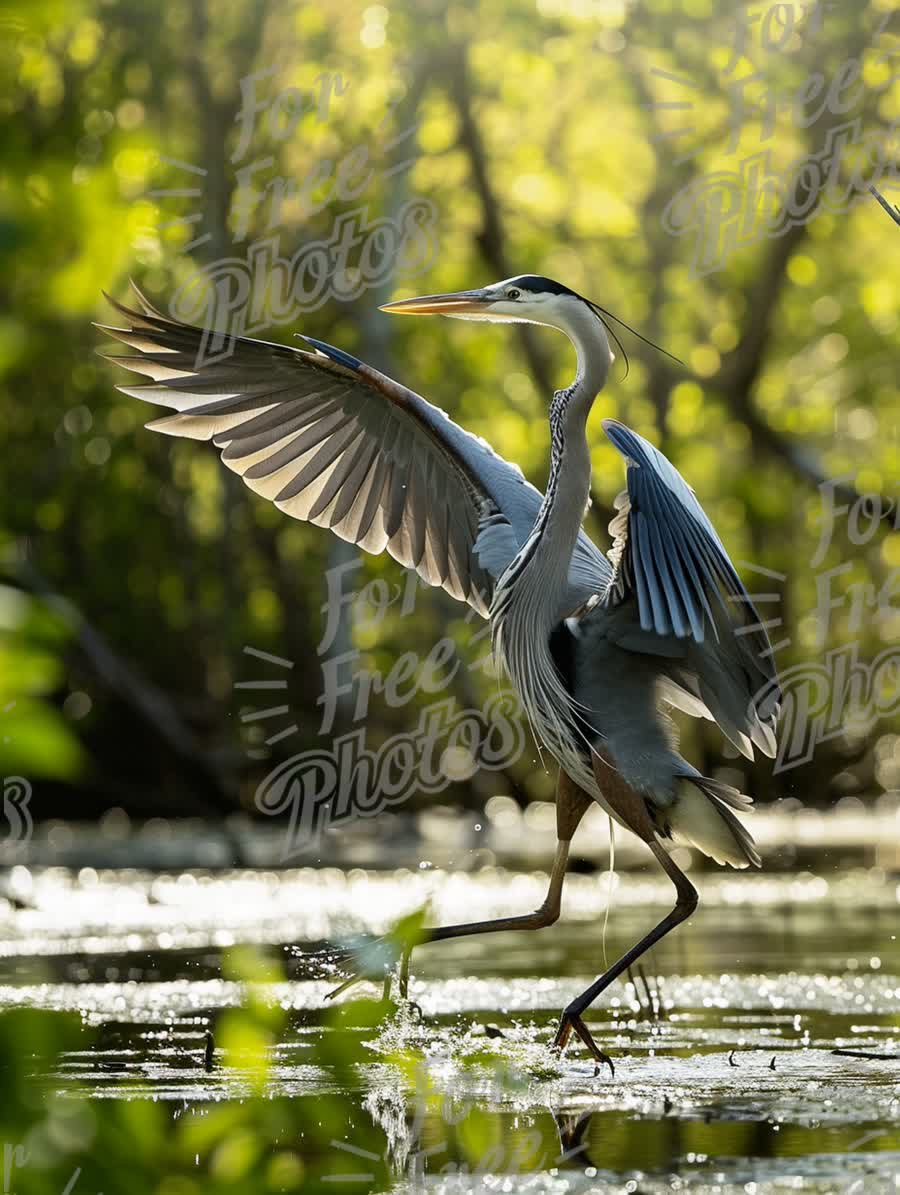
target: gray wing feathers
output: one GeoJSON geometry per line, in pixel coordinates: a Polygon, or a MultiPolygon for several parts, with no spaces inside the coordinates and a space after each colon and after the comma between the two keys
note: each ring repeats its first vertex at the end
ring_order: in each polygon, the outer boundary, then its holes
{"type": "Polygon", "coordinates": [[[735,809],[741,812],[746,812],[754,806],[751,798],[732,787],[707,777],[698,776],[689,778],[707,798],[732,835],[740,850],[745,856],[747,863],[760,868],[762,861],[751,834],[731,811],[735,809]]]}
{"type": "MultiPolygon", "coordinates": [[[[200,358],[203,331],[165,318],[140,296],[141,312],[114,304],[128,320],[129,328],[106,330],[138,352],[134,357],[115,356],[116,363],[151,377],[151,383],[120,388],[132,396],[166,406],[175,412],[148,424],[154,431],[212,441],[220,448],[224,463],[257,492],[294,517],[316,523],[371,552],[388,551],[403,564],[486,614],[492,581],[472,551],[482,510],[492,504],[490,489],[470,467],[473,456],[461,463],[456,450],[466,434],[446,420],[423,419],[415,400],[424,408],[429,404],[399,387],[392,395],[374,370],[367,375],[323,354],[238,337],[228,358],[203,363],[200,358]],[[454,427],[450,443],[440,433],[454,427]]],[[[521,477],[515,468],[489,453],[495,472],[521,477]]]]}
{"type": "Polygon", "coordinates": [[[493,515],[483,521],[482,527],[475,544],[475,551],[482,566],[494,575],[499,575],[519,550],[512,527],[505,518],[499,515],[493,515]]]}
{"type": "Polygon", "coordinates": [[[775,727],[779,711],[780,696],[767,632],[720,540],[693,493],[668,460],[643,438],[614,420],[603,422],[608,436],[626,459],[628,490],[616,500],[618,512],[609,527],[614,541],[609,555],[614,571],[604,596],[610,639],[626,649],[658,656],[669,687],[659,694],[673,705],[715,720],[730,740],[751,759],[754,745],[771,757],[775,754],[775,727]],[[637,619],[628,613],[636,607],[637,619]]]}
{"type": "MultiPolygon", "coordinates": [[[[527,539],[542,499],[517,468],[415,393],[337,349],[316,341],[314,351],[239,337],[226,358],[202,361],[203,330],[162,316],[135,288],[142,309],[136,311],[109,300],[128,320],[127,328],[103,328],[137,352],[134,356],[113,356],[115,363],[153,379],[147,384],[119,387],[125,393],[174,411],[147,426],[167,434],[215,442],[225,463],[251,487],[291,516],[324,526],[371,553],[387,550],[394,558],[486,616],[495,582],[527,539]],[[497,532],[476,550],[486,521],[495,519],[497,532]]],[[[575,550],[566,614],[607,584],[611,570],[606,559],[582,532],[575,550]]]]}

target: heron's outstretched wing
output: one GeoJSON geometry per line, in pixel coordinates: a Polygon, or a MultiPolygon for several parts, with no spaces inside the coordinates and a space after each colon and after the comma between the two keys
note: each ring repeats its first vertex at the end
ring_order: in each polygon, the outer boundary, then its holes
{"type": "Polygon", "coordinates": [[[640,625],[610,625],[610,633],[621,646],[666,658],[670,679],[689,699],[675,702],[690,713],[711,714],[737,746],[752,758],[751,741],[771,756],[775,749],[774,731],[781,697],[767,630],[714,529],[692,491],[673,465],[649,442],[617,421],[605,420],[603,429],[627,461],[627,491],[617,499],[618,513],[609,528],[615,539],[609,554],[615,573],[600,602],[611,611],[633,598],[640,625]]]}
{"type": "MultiPolygon", "coordinates": [[[[372,553],[386,551],[429,584],[439,586],[486,616],[496,579],[528,537],[542,499],[518,469],[417,394],[341,350],[311,339],[303,349],[235,336],[228,355],[203,360],[205,330],[165,317],[136,289],[140,312],[110,301],[128,322],[125,329],[100,326],[139,354],[108,359],[154,380],[121,391],[177,412],[147,424],[153,430],[212,442],[221,449],[222,460],[252,488],[291,516],[321,525],[372,553]]],[[[571,608],[608,579],[609,567],[605,558],[582,532],[572,562],[571,608]]]]}
{"type": "MultiPolygon", "coordinates": [[[[688,485],[667,458],[641,436],[614,420],[604,420],[604,430],[626,460],[627,491],[615,501],[619,512],[609,528],[615,538],[610,554],[615,570],[607,600],[614,603],[632,592],[636,595],[642,628],[662,636],[690,637],[702,644],[709,632],[718,637],[720,621],[713,607],[744,625],[758,621],[747,593],[713,527],[688,485]]],[[[760,629],[760,647],[769,647],[765,631],[760,629]]]]}

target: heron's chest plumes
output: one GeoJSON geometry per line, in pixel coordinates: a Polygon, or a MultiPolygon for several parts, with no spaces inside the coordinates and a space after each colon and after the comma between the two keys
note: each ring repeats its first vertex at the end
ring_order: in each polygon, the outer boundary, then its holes
{"type": "Polygon", "coordinates": [[[497,588],[491,610],[492,642],[496,661],[509,677],[518,695],[539,748],[545,748],[574,780],[591,792],[592,780],[588,741],[573,698],[558,670],[550,648],[551,627],[547,626],[541,603],[524,590],[518,592],[501,584],[497,588]]]}
{"type": "Polygon", "coordinates": [[[585,432],[586,405],[573,403],[580,391],[575,386],[556,395],[550,413],[551,443],[551,465],[546,494],[529,537],[497,583],[490,610],[494,653],[516,688],[539,745],[546,747],[570,776],[592,791],[594,787],[583,725],[576,715],[576,703],[557,670],[550,648],[550,637],[559,620],[572,558],[590,488],[590,461],[585,432]]]}

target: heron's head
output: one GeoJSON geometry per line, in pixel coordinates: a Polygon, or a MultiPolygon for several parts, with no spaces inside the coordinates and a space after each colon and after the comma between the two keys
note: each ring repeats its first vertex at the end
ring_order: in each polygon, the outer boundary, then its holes
{"type": "Polygon", "coordinates": [[[593,312],[591,303],[564,285],[546,277],[535,275],[520,275],[478,289],[404,299],[383,305],[381,311],[403,314],[439,314],[461,319],[508,323],[527,322],[562,327],[581,314],[593,312]]]}
{"type": "Polygon", "coordinates": [[[600,368],[604,372],[614,359],[607,337],[608,331],[622,352],[627,366],[627,355],[606,320],[612,320],[666,355],[672,356],[603,308],[563,284],[543,276],[527,274],[500,281],[479,289],[410,298],[384,304],[380,310],[401,314],[438,314],[460,319],[505,323],[523,322],[550,326],[563,331],[577,348],[580,362],[589,351],[601,357],[600,368]]]}

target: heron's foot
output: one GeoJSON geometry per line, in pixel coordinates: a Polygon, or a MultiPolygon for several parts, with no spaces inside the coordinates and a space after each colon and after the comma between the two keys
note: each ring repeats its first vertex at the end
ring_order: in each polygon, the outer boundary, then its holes
{"type": "MultiPolygon", "coordinates": [[[[408,998],[407,989],[401,985],[395,972],[388,972],[384,977],[382,994],[377,1002],[381,1007],[382,1016],[387,1019],[401,1012],[412,1013],[418,1021],[424,1021],[424,1012],[418,1003],[408,998]]],[[[359,982],[372,979],[372,975],[362,972],[350,976],[336,988],[326,994],[326,1000],[332,1000],[359,982]]]]}
{"type": "MultiPolygon", "coordinates": [[[[411,948],[401,949],[398,956],[396,941],[390,938],[379,938],[342,953],[339,964],[341,969],[350,970],[350,974],[334,989],[328,993],[326,998],[332,1000],[362,981],[383,982],[383,1001],[394,1005],[393,990],[396,982],[396,993],[400,1002],[408,1003],[409,969],[411,948]]],[[[421,1013],[417,1005],[412,1005],[421,1013]]]]}
{"type": "Polygon", "coordinates": [[[595,1074],[599,1073],[600,1066],[605,1065],[609,1067],[612,1077],[615,1077],[615,1069],[611,1058],[598,1047],[580,1014],[568,1009],[562,1013],[560,1025],[554,1040],[552,1048],[561,1055],[569,1043],[573,1031],[582,1041],[597,1064],[595,1074]]]}

